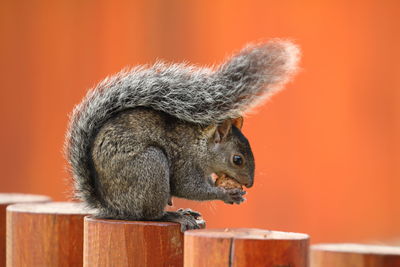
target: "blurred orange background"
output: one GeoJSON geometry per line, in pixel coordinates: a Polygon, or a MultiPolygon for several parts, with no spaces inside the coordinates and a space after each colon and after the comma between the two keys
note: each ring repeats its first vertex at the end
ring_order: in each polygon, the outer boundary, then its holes
{"type": "Polygon", "coordinates": [[[153,62],[157,59],[172,61],[186,61],[200,65],[214,64],[249,42],[266,40],[275,37],[290,38],[299,44],[303,52],[302,71],[286,89],[245,119],[244,132],[250,140],[256,157],[256,175],[255,186],[248,190],[247,202],[239,206],[232,206],[217,202],[175,201],[175,207],[189,207],[200,210],[208,222],[208,227],[252,227],[310,233],[314,242],[363,241],[389,241],[400,238],[400,1],[381,1],[288,1],[153,1],[23,1],[3,0],[0,8],[1,104],[0,160],[2,173],[0,191],[48,194],[56,200],[69,199],[69,179],[62,150],[68,115],[85,94],[86,90],[108,75],[115,73],[124,67],[153,62]]]}

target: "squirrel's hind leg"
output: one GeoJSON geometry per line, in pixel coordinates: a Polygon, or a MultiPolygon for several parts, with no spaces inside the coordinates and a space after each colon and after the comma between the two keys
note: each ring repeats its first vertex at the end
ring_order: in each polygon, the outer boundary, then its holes
{"type": "Polygon", "coordinates": [[[108,162],[108,167],[109,174],[99,178],[102,195],[106,205],[101,210],[99,216],[117,219],[136,220],[158,220],[165,214],[164,209],[167,204],[170,197],[169,172],[169,166],[167,158],[161,149],[154,147],[149,147],[135,155],[131,155],[121,152],[108,162]]]}
{"type": "Polygon", "coordinates": [[[183,232],[187,230],[204,228],[206,223],[202,220],[200,220],[201,214],[197,212],[193,211],[189,209],[179,209],[179,210],[175,212],[171,211],[167,211],[164,215],[160,220],[163,221],[175,222],[180,223],[181,227],[181,231],[183,232]]]}

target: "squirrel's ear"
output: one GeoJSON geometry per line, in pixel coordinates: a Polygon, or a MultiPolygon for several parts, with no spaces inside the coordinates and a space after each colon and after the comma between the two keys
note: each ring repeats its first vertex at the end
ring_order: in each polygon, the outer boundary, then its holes
{"type": "Polygon", "coordinates": [[[242,129],[243,123],[243,118],[242,116],[231,120],[232,121],[232,125],[236,126],[238,129],[242,129]]]}
{"type": "Polygon", "coordinates": [[[217,143],[219,143],[223,141],[229,133],[231,130],[232,125],[232,121],[231,119],[227,119],[219,125],[218,126],[215,132],[214,138],[214,142],[217,143]]]}
{"type": "Polygon", "coordinates": [[[215,133],[217,128],[217,124],[212,124],[206,127],[202,130],[202,135],[208,138],[212,138],[213,137],[215,133]]]}

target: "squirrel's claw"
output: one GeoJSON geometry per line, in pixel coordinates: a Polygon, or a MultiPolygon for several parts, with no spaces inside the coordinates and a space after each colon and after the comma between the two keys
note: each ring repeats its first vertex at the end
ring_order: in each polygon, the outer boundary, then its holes
{"type": "Polygon", "coordinates": [[[200,218],[201,214],[197,212],[193,211],[189,209],[180,209],[176,212],[167,211],[161,220],[163,221],[167,221],[180,223],[181,227],[181,231],[183,232],[187,230],[205,228],[205,221],[200,218]]]}
{"type": "Polygon", "coordinates": [[[246,194],[246,191],[244,191],[240,189],[224,189],[226,190],[224,202],[228,204],[239,204],[245,201],[245,198],[242,196],[246,194]]]}
{"type": "Polygon", "coordinates": [[[195,217],[193,218],[197,219],[202,216],[201,215],[199,212],[194,211],[190,209],[183,209],[181,208],[177,210],[177,212],[183,215],[195,217]]]}

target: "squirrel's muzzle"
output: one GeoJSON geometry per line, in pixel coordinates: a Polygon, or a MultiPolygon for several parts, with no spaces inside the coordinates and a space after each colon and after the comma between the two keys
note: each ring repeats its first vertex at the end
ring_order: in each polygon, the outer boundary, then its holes
{"type": "Polygon", "coordinates": [[[254,177],[252,176],[242,176],[237,178],[238,182],[247,188],[251,188],[253,185],[254,181],[254,177]]]}
{"type": "Polygon", "coordinates": [[[251,188],[253,185],[253,181],[250,182],[245,184],[242,184],[247,188],[251,188]]]}

